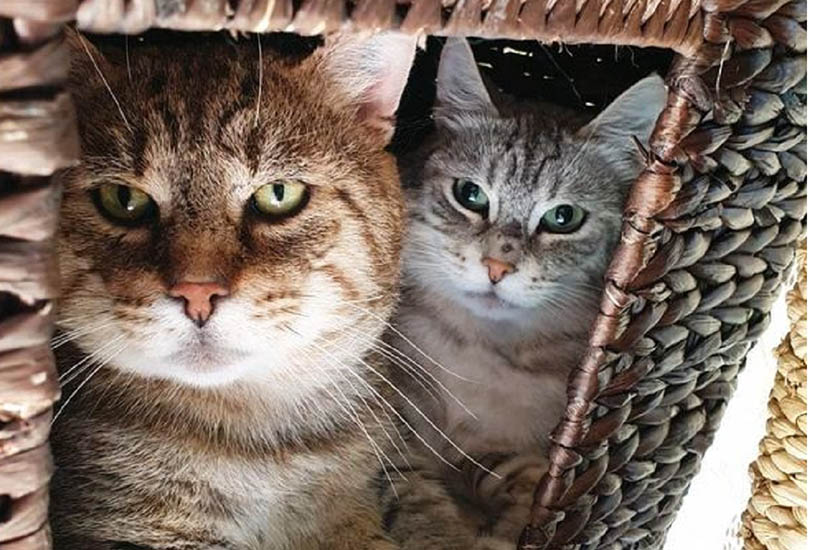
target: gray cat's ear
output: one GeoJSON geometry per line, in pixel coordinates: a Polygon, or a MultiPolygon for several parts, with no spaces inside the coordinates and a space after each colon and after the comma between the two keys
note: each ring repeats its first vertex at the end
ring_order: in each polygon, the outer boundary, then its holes
{"type": "MultiPolygon", "coordinates": [[[[326,43],[315,55],[325,76],[333,81],[348,100],[357,107],[360,118],[368,125],[378,130],[385,143],[390,141],[394,128],[394,115],[398,107],[415,55],[418,40],[417,36],[394,32],[382,32],[371,35],[340,35],[327,39],[326,43]]],[[[323,81],[317,84],[323,86],[323,81]]]]}
{"type": "Polygon", "coordinates": [[[592,121],[577,132],[578,138],[585,140],[591,140],[600,145],[604,153],[619,170],[626,171],[628,177],[635,178],[641,166],[641,159],[634,141],[634,137],[644,143],[648,142],[658,118],[665,106],[667,98],[667,88],[662,78],[655,74],[641,80],[623,93],[592,121]]]}
{"type": "Polygon", "coordinates": [[[469,112],[490,112],[495,113],[496,109],[480,73],[472,51],[466,39],[451,37],[445,43],[442,51],[438,70],[437,81],[435,117],[437,122],[450,119],[452,115],[469,112]]]}

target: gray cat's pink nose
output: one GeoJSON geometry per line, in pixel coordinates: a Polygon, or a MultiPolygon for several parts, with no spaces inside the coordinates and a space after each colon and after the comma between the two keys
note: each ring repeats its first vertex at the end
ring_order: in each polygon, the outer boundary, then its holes
{"type": "Polygon", "coordinates": [[[185,299],[185,314],[200,327],[204,325],[214,310],[214,301],[219,297],[227,296],[230,292],[226,287],[220,284],[212,282],[201,283],[191,282],[183,282],[175,285],[169,289],[168,294],[172,297],[185,299]]]}
{"type": "Polygon", "coordinates": [[[515,272],[515,266],[511,263],[488,257],[484,257],[481,261],[482,264],[488,268],[488,274],[490,281],[494,284],[496,284],[502,280],[507,274],[515,272]]]}

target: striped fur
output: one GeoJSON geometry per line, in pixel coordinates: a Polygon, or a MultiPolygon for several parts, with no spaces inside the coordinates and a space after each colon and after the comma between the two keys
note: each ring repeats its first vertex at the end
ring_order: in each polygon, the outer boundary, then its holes
{"type": "Polygon", "coordinates": [[[311,53],[299,49],[286,54],[279,37],[235,41],[224,35],[187,37],[163,35],[124,44],[73,38],[72,91],[76,100],[83,150],[83,163],[61,175],[65,188],[58,247],[62,274],[57,355],[65,387],[52,438],[57,468],[52,491],[52,522],[57,550],[161,550],[395,549],[383,533],[374,479],[380,471],[378,451],[387,446],[387,412],[374,390],[384,367],[367,356],[396,302],[403,208],[395,161],[385,150],[388,125],[413,56],[414,39],[342,38],[311,53]],[[145,226],[127,228],[108,221],[91,200],[91,190],[109,181],[135,187],[150,195],[158,205],[158,217],[145,226]],[[264,221],[248,208],[255,188],[282,178],[299,179],[311,188],[307,204],[297,215],[274,222],[264,221]],[[182,302],[167,294],[174,282],[205,278],[223,280],[230,294],[216,302],[213,315],[201,329],[184,316],[182,302]],[[357,69],[338,70],[355,56],[389,64],[359,75],[357,69]]]}
{"type": "Polygon", "coordinates": [[[403,299],[394,323],[405,337],[388,333],[389,342],[427,369],[426,376],[396,369],[397,384],[417,402],[419,411],[401,403],[412,424],[430,445],[466,474],[459,474],[433,458],[430,465],[457,499],[481,512],[476,525],[513,544],[526,520],[534,487],[547,465],[544,455],[546,438],[560,418],[566,403],[566,379],[586,348],[588,330],[598,310],[602,277],[619,234],[624,199],[630,184],[643,167],[633,137],[645,142],[665,101],[665,88],[660,77],[651,77],[634,86],[593,121],[556,106],[518,102],[497,93],[495,103],[485,87],[466,40],[447,39],[439,67],[434,136],[417,151],[401,161],[403,179],[408,191],[409,225],[403,256],[403,299]],[[541,215],[560,203],[581,206],[587,215],[579,230],[564,234],[539,230],[541,215]],[[462,207],[452,192],[457,179],[468,179],[482,188],[490,200],[486,216],[462,207]],[[512,273],[494,284],[488,276],[485,257],[510,262],[512,273]],[[456,451],[456,446],[498,475],[493,477],[456,451]]]}

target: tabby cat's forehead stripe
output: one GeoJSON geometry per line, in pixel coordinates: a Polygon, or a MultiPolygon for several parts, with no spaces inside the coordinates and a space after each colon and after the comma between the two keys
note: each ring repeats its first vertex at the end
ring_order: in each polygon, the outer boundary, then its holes
{"type": "Polygon", "coordinates": [[[139,121],[134,126],[134,130],[132,134],[131,150],[130,152],[132,160],[132,169],[135,176],[143,176],[147,167],[145,156],[149,141],[148,133],[144,123],[139,121]]]}

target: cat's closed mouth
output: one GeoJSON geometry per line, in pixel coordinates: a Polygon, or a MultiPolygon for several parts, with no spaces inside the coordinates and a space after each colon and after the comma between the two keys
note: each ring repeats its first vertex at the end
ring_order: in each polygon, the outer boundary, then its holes
{"type": "Polygon", "coordinates": [[[203,372],[215,372],[237,363],[244,359],[248,354],[240,350],[221,346],[201,340],[182,347],[170,357],[171,362],[189,370],[203,372]]]}
{"type": "Polygon", "coordinates": [[[515,309],[519,307],[498,295],[494,290],[489,290],[483,292],[469,291],[465,293],[467,297],[476,303],[489,308],[498,308],[515,309]]]}

